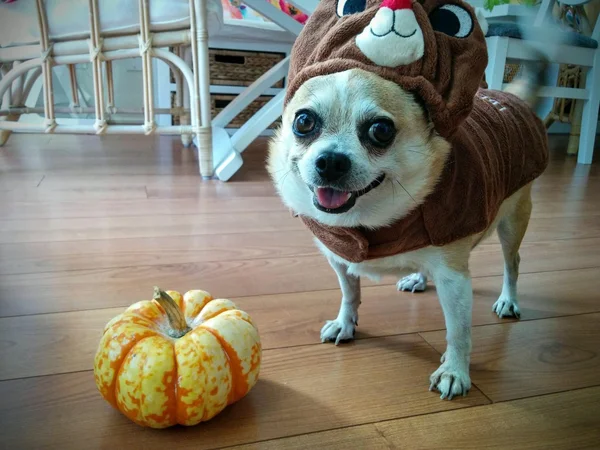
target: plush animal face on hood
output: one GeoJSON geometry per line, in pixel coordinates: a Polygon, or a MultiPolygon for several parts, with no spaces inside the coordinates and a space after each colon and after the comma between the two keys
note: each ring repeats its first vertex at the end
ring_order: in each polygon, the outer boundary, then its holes
{"type": "Polygon", "coordinates": [[[372,72],[383,78],[396,83],[419,98],[424,105],[438,133],[448,138],[470,113],[474,96],[481,83],[487,62],[487,53],[484,34],[472,8],[461,0],[382,0],[321,0],[294,46],[289,77],[289,85],[286,102],[290,100],[301,85],[311,78],[358,68],[372,72]]]}

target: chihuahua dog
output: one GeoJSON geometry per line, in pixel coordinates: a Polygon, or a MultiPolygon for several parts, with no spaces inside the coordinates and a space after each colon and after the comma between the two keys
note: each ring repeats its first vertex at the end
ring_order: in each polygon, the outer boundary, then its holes
{"type": "MultiPolygon", "coordinates": [[[[430,376],[431,388],[440,391],[442,400],[466,394],[470,388],[471,316],[473,298],[468,257],[475,246],[497,229],[505,259],[502,292],[492,308],[499,317],[520,317],[516,283],[519,271],[519,247],[526,231],[532,207],[531,183],[546,167],[546,148],[531,150],[541,162],[529,177],[522,177],[519,187],[507,191],[492,210],[486,208],[487,220],[481,222],[482,208],[469,203],[470,196],[465,193],[464,204],[445,205],[446,198],[456,204],[461,197],[460,174],[471,173],[460,146],[473,136],[469,123],[483,123],[481,134],[489,134],[488,127],[505,115],[516,115],[510,104],[518,103],[520,112],[536,97],[538,71],[514,84],[510,94],[474,89],[465,120],[459,113],[443,122],[436,119],[436,105],[412,87],[387,75],[392,67],[412,67],[432,50],[430,39],[449,39],[446,30],[439,31],[434,24],[458,18],[452,39],[462,39],[457,33],[477,33],[482,40],[476,14],[461,2],[420,4],[403,1],[322,1],[315,19],[326,18],[326,24],[314,24],[309,36],[301,36],[296,46],[310,46],[316,29],[327,28],[320,36],[339,41],[343,32],[350,42],[350,59],[359,59],[360,64],[318,71],[301,79],[289,93],[280,128],[270,146],[268,168],[277,189],[285,204],[305,221],[316,237],[316,242],[338,277],[342,295],[340,310],[336,318],[326,323],[321,331],[321,341],[338,343],[353,339],[361,300],[360,278],[365,276],[374,279],[390,275],[398,278],[398,290],[414,292],[425,290],[429,277],[435,284],[447,326],[447,348],[441,360],[441,366],[430,376]],[[423,244],[403,231],[383,239],[372,239],[373,235],[390,230],[417,214],[426,231],[413,236],[427,235],[423,244]],[[338,236],[361,232],[374,250],[357,257],[365,247],[348,245],[338,236]],[[448,133],[445,123],[455,119],[457,126],[448,133]],[[438,241],[438,229],[459,229],[445,234],[438,241]],[[459,190],[459,195],[445,197],[450,189],[459,190]],[[451,224],[454,212],[459,210],[457,225],[451,224]],[[480,225],[461,227],[462,223],[476,223],[480,225]],[[377,48],[380,39],[386,51],[377,48]],[[471,21],[465,29],[464,20],[471,21]]],[[[505,144],[495,144],[492,149],[479,148],[481,141],[474,143],[474,155],[493,154],[483,159],[494,161],[505,144]]],[[[476,83],[481,83],[482,73],[474,64],[476,83]]],[[[498,183],[509,183],[510,175],[501,179],[498,183]]],[[[522,116],[510,119],[519,126],[522,116]]],[[[536,121],[535,132],[543,133],[536,121]]],[[[518,153],[529,151],[523,144],[518,153]]],[[[433,89],[439,90],[439,83],[432,83],[433,89]]],[[[308,49],[323,55],[329,52],[308,49]]],[[[304,65],[312,58],[302,57],[304,65]]],[[[545,147],[541,137],[537,146],[545,147]]],[[[487,190],[476,183],[475,189],[487,190]]]]}

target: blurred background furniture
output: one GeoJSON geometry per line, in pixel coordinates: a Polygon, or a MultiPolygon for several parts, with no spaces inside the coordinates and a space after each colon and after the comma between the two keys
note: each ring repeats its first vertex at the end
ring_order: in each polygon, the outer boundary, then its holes
{"type": "Polygon", "coordinates": [[[295,38],[302,28],[303,16],[316,6],[318,0],[303,0],[295,10],[288,1],[248,0],[243,7],[252,7],[238,17],[231,15],[230,0],[18,0],[0,4],[0,100],[0,146],[7,140],[11,132],[84,134],[180,134],[186,146],[194,142],[198,148],[199,171],[204,178],[229,179],[242,165],[241,154],[253,140],[271,126],[281,113],[289,51],[295,38]],[[141,74],[140,104],[122,108],[114,68],[121,60],[137,61],[132,67],[141,74]],[[55,105],[55,90],[68,95],[68,105],[55,105]],[[82,67],[91,75],[88,89],[83,89],[86,79],[82,67]]]}
{"type": "MultiPolygon", "coordinates": [[[[542,96],[559,99],[575,99],[581,110],[580,138],[577,153],[578,162],[582,164],[591,164],[593,157],[593,152],[597,129],[600,100],[600,50],[597,43],[600,38],[600,24],[597,20],[590,36],[571,31],[557,30],[556,33],[565,33],[559,38],[565,42],[552,50],[552,63],[570,67],[576,66],[581,68],[581,73],[577,77],[567,76],[563,77],[564,85],[544,87],[541,92],[542,96]]],[[[490,59],[486,73],[486,79],[491,89],[501,89],[505,83],[505,74],[507,66],[533,57],[532,53],[523,45],[521,32],[518,22],[525,22],[527,17],[532,28],[527,32],[535,38],[535,27],[546,27],[557,26],[552,20],[552,9],[555,5],[555,0],[543,0],[539,7],[533,8],[527,6],[511,4],[497,6],[490,12],[486,13],[489,23],[487,40],[490,59]]],[[[574,6],[580,6],[591,0],[565,0],[560,4],[574,6]]],[[[574,118],[577,111],[574,106],[574,118]]]]}

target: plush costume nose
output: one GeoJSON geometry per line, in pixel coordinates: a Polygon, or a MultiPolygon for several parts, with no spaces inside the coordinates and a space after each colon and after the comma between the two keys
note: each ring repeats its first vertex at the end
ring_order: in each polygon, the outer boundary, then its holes
{"type": "Polygon", "coordinates": [[[381,5],[380,7],[382,8],[386,7],[392,10],[393,11],[404,9],[412,9],[412,0],[384,0],[381,5]]]}

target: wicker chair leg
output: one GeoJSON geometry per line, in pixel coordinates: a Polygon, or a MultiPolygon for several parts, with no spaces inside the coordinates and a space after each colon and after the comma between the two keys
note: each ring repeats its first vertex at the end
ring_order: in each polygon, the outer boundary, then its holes
{"type": "MultiPolygon", "coordinates": [[[[0,130],[0,147],[4,146],[8,140],[12,133],[10,130],[0,130]]],[[[10,115],[6,116],[6,121],[11,121],[15,122],[19,120],[20,115],[18,114],[8,114],[10,115]]]]}
{"type": "MultiPolygon", "coordinates": [[[[192,136],[191,134],[183,134],[181,137],[182,145],[186,148],[190,147],[193,141],[192,136]]],[[[186,125],[188,124],[183,124],[183,123],[181,124],[186,125]]]]}
{"type": "Polygon", "coordinates": [[[577,155],[579,148],[581,130],[581,126],[583,109],[583,102],[580,100],[574,100],[574,104],[572,107],[574,110],[573,118],[571,122],[571,127],[567,149],[567,155],[577,155]]]}
{"type": "Polygon", "coordinates": [[[196,117],[192,117],[192,126],[199,128],[198,139],[198,145],[200,172],[203,178],[210,178],[214,175],[212,140],[212,125],[210,91],[208,36],[207,16],[207,0],[191,0],[190,4],[192,39],[192,64],[194,72],[194,90],[191,101],[195,104],[196,117]]]}
{"type": "MultiPolygon", "coordinates": [[[[174,70],[173,72],[176,83],[176,90],[175,105],[177,108],[181,108],[182,111],[190,107],[189,100],[189,90],[187,87],[187,83],[184,82],[184,77],[180,70],[174,70]]],[[[185,61],[189,63],[189,54],[184,47],[179,46],[174,49],[174,53],[185,61]]],[[[190,147],[193,141],[193,134],[182,134],[181,139],[183,146],[186,148],[190,147]]],[[[189,114],[182,112],[179,118],[180,125],[185,126],[190,124],[189,114]]]]}
{"type": "Polygon", "coordinates": [[[201,127],[197,137],[199,170],[204,180],[205,179],[211,179],[213,174],[212,139],[212,128],[210,127],[201,127]]]}

